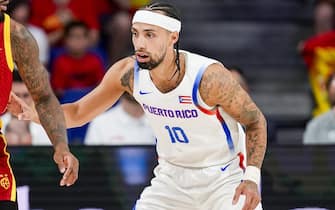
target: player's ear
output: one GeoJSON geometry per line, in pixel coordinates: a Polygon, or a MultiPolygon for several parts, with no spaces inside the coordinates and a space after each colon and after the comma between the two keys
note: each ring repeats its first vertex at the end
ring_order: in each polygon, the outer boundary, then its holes
{"type": "Polygon", "coordinates": [[[177,32],[171,32],[171,36],[173,45],[176,44],[179,39],[179,33],[177,32]]]}

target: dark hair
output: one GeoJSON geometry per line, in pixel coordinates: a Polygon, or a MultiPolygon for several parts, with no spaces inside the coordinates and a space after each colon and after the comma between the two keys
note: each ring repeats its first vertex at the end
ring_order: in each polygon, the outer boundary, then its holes
{"type": "Polygon", "coordinates": [[[89,30],[89,29],[86,23],[82,21],[73,21],[69,22],[69,23],[65,25],[64,30],[64,37],[68,37],[72,29],[73,30],[75,28],[82,28],[84,29],[86,34],[88,34],[89,30]]]}
{"type": "Polygon", "coordinates": [[[16,9],[22,5],[26,6],[30,9],[31,6],[29,0],[13,0],[12,2],[11,0],[7,7],[7,11],[6,12],[10,15],[12,15],[15,9],[16,9]]]}
{"type": "MultiPolygon", "coordinates": [[[[177,9],[173,6],[167,3],[159,2],[153,2],[145,7],[144,9],[146,10],[155,11],[160,11],[164,13],[165,15],[181,21],[181,16],[179,10],[177,9]]],[[[176,71],[172,76],[173,77],[177,72],[180,73],[180,62],[179,43],[179,38],[175,44],[176,52],[176,58],[175,62],[177,66],[177,70],[176,71]]],[[[179,75],[178,76],[179,78],[179,75]]]]}
{"type": "Polygon", "coordinates": [[[12,74],[13,76],[13,82],[23,82],[23,81],[17,69],[14,69],[12,74]]]}

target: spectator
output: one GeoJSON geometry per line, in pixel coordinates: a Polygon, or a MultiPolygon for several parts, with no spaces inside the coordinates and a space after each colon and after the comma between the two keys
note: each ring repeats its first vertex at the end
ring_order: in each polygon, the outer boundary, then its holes
{"type": "Polygon", "coordinates": [[[298,48],[301,53],[308,68],[308,73],[312,92],[315,104],[315,107],[313,111],[314,116],[324,113],[330,109],[330,104],[328,103],[328,99],[327,92],[325,88],[325,81],[328,79],[329,75],[333,73],[332,61],[335,59],[334,54],[335,37],[334,24],[335,23],[334,18],[335,9],[334,8],[334,1],[330,0],[318,0],[315,5],[314,22],[314,30],[315,36],[308,39],[304,42],[299,42],[298,48]]]}
{"type": "Polygon", "coordinates": [[[318,35],[333,30],[335,22],[335,5],[334,0],[318,0],[315,5],[314,12],[314,31],[315,35],[318,35]]]}
{"type": "Polygon", "coordinates": [[[308,123],[304,134],[303,141],[304,144],[335,144],[335,74],[332,74],[329,78],[326,84],[326,86],[328,93],[330,103],[332,107],[333,108],[329,111],[317,117],[316,117],[309,122],[308,123]]]}
{"type": "Polygon", "coordinates": [[[49,45],[48,38],[46,34],[42,28],[33,25],[29,23],[29,20],[31,12],[31,6],[29,1],[27,0],[12,0],[8,6],[7,12],[13,19],[27,27],[27,29],[31,32],[37,43],[39,50],[39,58],[41,62],[45,65],[47,65],[49,60],[49,45]]]}
{"type": "MultiPolygon", "coordinates": [[[[13,92],[19,97],[24,100],[27,104],[31,106],[33,105],[33,101],[30,94],[29,93],[28,89],[22,80],[17,70],[13,70],[13,75],[12,92],[13,92]]],[[[25,130],[27,130],[31,133],[32,145],[51,145],[51,143],[45,131],[42,126],[33,122],[29,121],[27,121],[27,123],[29,127],[30,128],[25,130]]],[[[4,128],[8,128],[8,131],[12,133],[8,135],[10,135],[14,134],[13,133],[12,128],[16,126],[21,126],[22,129],[22,123],[16,122],[16,117],[13,116],[9,113],[7,113],[3,115],[2,114],[1,118],[3,122],[3,126],[4,128]]],[[[5,130],[5,134],[7,138],[7,130],[5,130]]]]}
{"type": "Polygon", "coordinates": [[[102,22],[102,41],[105,45],[106,50],[108,55],[108,63],[112,64],[116,61],[125,56],[131,54],[132,49],[131,44],[130,28],[131,24],[131,17],[133,13],[133,9],[144,5],[146,2],[138,2],[138,0],[134,6],[133,1],[127,0],[99,0],[96,4],[97,12],[102,22]]]}
{"type": "Polygon", "coordinates": [[[26,146],[32,145],[32,136],[30,132],[30,130],[29,121],[23,121],[19,120],[16,118],[12,118],[5,128],[5,132],[7,143],[8,145],[13,146],[25,145],[26,146]]]}
{"type": "Polygon", "coordinates": [[[60,43],[63,37],[64,27],[69,23],[76,20],[85,22],[88,26],[89,30],[88,37],[89,42],[89,46],[93,47],[96,46],[99,41],[99,31],[100,29],[98,17],[95,8],[95,1],[91,0],[31,0],[32,10],[31,23],[41,27],[47,32],[50,45],[54,46],[60,43]]]}
{"type": "Polygon", "coordinates": [[[133,97],[126,93],[120,98],[120,104],[95,118],[89,125],[85,140],[85,145],[128,145],[155,144],[155,139],[154,135],[145,118],[143,109],[134,99],[133,97]]]}
{"type": "Polygon", "coordinates": [[[55,59],[52,66],[51,75],[51,84],[55,91],[57,96],[61,98],[64,92],[68,89],[76,89],[87,88],[95,86],[99,83],[102,78],[104,74],[104,67],[102,62],[96,54],[92,53],[88,50],[89,45],[88,30],[87,25],[83,22],[78,21],[74,22],[70,22],[65,28],[64,34],[65,44],[65,52],[55,59]]]}

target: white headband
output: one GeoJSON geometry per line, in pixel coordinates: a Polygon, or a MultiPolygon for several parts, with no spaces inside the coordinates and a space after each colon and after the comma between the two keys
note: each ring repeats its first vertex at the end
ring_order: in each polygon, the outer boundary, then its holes
{"type": "Polygon", "coordinates": [[[163,28],[171,32],[176,32],[174,31],[180,32],[181,28],[181,22],[178,20],[174,18],[163,15],[158,13],[145,10],[138,10],[135,14],[133,18],[132,23],[136,23],[136,22],[149,24],[158,26],[163,28]]]}

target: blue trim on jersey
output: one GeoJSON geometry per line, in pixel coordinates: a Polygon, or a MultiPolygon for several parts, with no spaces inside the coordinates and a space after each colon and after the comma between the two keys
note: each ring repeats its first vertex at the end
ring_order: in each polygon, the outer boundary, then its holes
{"type": "Polygon", "coordinates": [[[134,68],[134,86],[136,83],[136,87],[138,84],[139,78],[138,80],[139,76],[139,71],[140,69],[138,64],[136,60],[135,59],[134,68]]]}
{"type": "MultiPolygon", "coordinates": [[[[203,108],[200,105],[197,96],[197,92],[199,88],[200,82],[204,73],[207,68],[207,65],[203,65],[198,72],[196,77],[195,80],[192,91],[192,98],[194,103],[200,110],[206,114],[210,114],[211,111],[203,108]]],[[[227,139],[227,143],[229,148],[231,152],[234,152],[234,144],[231,135],[231,133],[228,127],[223,118],[220,114],[218,110],[216,110],[217,117],[220,122],[225,133],[227,139]]]]}
{"type": "Polygon", "coordinates": [[[228,146],[231,152],[234,152],[235,148],[234,150],[234,146],[230,131],[227,125],[221,115],[221,119],[219,119],[223,128],[224,131],[226,135],[227,141],[228,146]]]}
{"type": "Polygon", "coordinates": [[[199,106],[199,103],[197,97],[197,91],[199,87],[201,79],[205,71],[207,66],[203,65],[200,69],[198,73],[197,74],[194,85],[193,84],[192,97],[193,101],[196,106],[199,106]]]}

